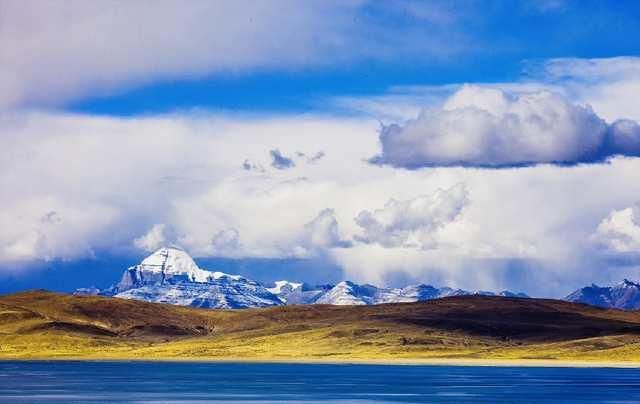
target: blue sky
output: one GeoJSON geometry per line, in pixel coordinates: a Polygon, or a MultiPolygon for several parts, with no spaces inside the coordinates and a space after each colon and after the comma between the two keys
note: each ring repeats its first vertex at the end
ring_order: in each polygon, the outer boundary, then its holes
{"type": "Polygon", "coordinates": [[[637,257],[640,250],[640,161],[640,110],[634,101],[640,88],[640,5],[633,1],[403,1],[251,2],[164,2],[156,3],[0,1],[0,59],[7,61],[0,69],[0,128],[5,134],[0,160],[3,199],[0,203],[0,293],[34,287],[68,290],[87,285],[105,286],[123,270],[163,244],[180,244],[206,267],[240,273],[264,281],[278,278],[329,283],[345,278],[389,286],[419,281],[471,289],[518,289],[534,295],[559,296],[587,282],[608,283],[640,275],[637,257]],[[292,164],[279,164],[272,156],[288,159],[292,164]]]}
{"type": "Polygon", "coordinates": [[[302,68],[280,69],[256,69],[250,72],[227,72],[197,77],[175,77],[171,80],[116,90],[105,96],[87,96],[64,106],[68,110],[86,113],[125,115],[165,112],[178,109],[203,108],[234,110],[291,112],[312,111],[322,107],[321,100],[333,96],[364,96],[381,94],[396,86],[437,85],[471,82],[480,83],[520,80],[533,63],[553,58],[602,58],[638,54],[640,47],[636,39],[640,34],[640,5],[633,1],[608,2],[596,1],[558,1],[503,2],[469,2],[398,3],[425,8],[435,8],[451,15],[449,23],[442,25],[425,22],[398,7],[379,3],[365,4],[356,15],[369,23],[379,25],[379,29],[393,30],[400,36],[415,36],[405,40],[410,43],[429,36],[435,27],[439,34],[437,47],[442,49],[423,54],[418,44],[384,56],[355,58],[347,63],[329,63],[302,68]],[[460,41],[449,54],[449,33],[454,42],[460,41]]]}

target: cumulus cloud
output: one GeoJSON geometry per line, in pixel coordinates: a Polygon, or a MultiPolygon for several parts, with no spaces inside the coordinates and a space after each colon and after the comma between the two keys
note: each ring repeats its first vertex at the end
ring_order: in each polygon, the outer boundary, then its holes
{"type": "Polygon", "coordinates": [[[133,240],[133,243],[135,247],[145,251],[152,252],[162,247],[175,244],[176,238],[174,232],[164,224],[156,224],[144,235],[133,240]]]}
{"type": "Polygon", "coordinates": [[[631,156],[640,156],[640,125],[635,121],[627,119],[618,119],[610,127],[610,137],[606,140],[610,143],[607,146],[611,153],[616,153],[631,156]]]}
{"type": "Polygon", "coordinates": [[[229,228],[220,231],[215,234],[212,239],[212,254],[218,256],[234,256],[238,252],[241,247],[240,240],[240,236],[239,231],[233,228],[229,228]]]}
{"type": "Polygon", "coordinates": [[[522,93],[510,93],[500,89],[465,85],[446,100],[441,108],[423,110],[417,118],[402,125],[394,124],[382,127],[380,134],[381,154],[373,158],[371,162],[413,169],[421,167],[436,166],[506,167],[542,164],[569,164],[598,162],[614,155],[640,156],[640,140],[637,123],[629,120],[617,121],[610,125],[596,115],[590,107],[574,104],[561,95],[546,91],[522,93]]]}
{"type": "Polygon", "coordinates": [[[593,237],[595,241],[602,244],[605,247],[615,252],[627,253],[632,252],[640,253],[640,207],[635,206],[619,210],[614,210],[599,224],[596,232],[593,237]]]}
{"type": "Polygon", "coordinates": [[[335,214],[335,210],[327,208],[320,211],[314,219],[308,223],[304,225],[305,237],[305,242],[311,249],[324,248],[346,248],[351,246],[351,242],[342,238],[340,234],[337,220],[335,214]]]}
{"type": "Polygon", "coordinates": [[[355,238],[359,241],[368,244],[375,243],[388,248],[398,247],[427,249],[436,247],[434,236],[435,232],[456,220],[468,203],[468,193],[464,185],[460,184],[446,190],[439,190],[435,193],[430,195],[424,195],[405,201],[389,200],[383,208],[372,211],[362,211],[355,219],[357,224],[362,228],[363,234],[355,238]]]}
{"type": "Polygon", "coordinates": [[[640,109],[636,104],[637,95],[640,91],[640,57],[625,56],[608,58],[594,59],[562,58],[549,60],[533,64],[527,69],[530,76],[536,80],[561,87],[570,98],[579,102],[588,102],[597,114],[610,122],[619,119],[627,119],[640,120],[640,109]]]}
{"type": "Polygon", "coordinates": [[[270,155],[272,160],[271,162],[271,166],[279,170],[284,170],[295,167],[295,162],[290,158],[282,154],[279,149],[270,150],[270,155]]]}
{"type": "MultiPolygon", "coordinates": [[[[277,258],[295,255],[304,225],[329,205],[338,206],[340,199],[333,176],[357,184],[370,168],[362,162],[363,153],[375,152],[375,124],[351,119],[332,120],[316,117],[294,118],[231,118],[214,114],[152,116],[129,118],[104,117],[59,113],[14,113],[0,113],[0,125],[3,129],[3,149],[0,155],[0,182],[2,190],[0,201],[0,272],[9,261],[29,262],[45,259],[70,259],[92,256],[95,251],[128,252],[135,247],[133,240],[143,238],[158,224],[165,224],[150,232],[176,242],[196,256],[222,255],[277,258]],[[325,150],[330,150],[331,164],[301,164],[293,178],[290,170],[272,170],[257,176],[238,168],[238,161],[258,162],[274,144],[286,144],[293,150],[303,150],[310,142],[325,150]],[[242,242],[235,249],[230,231],[218,233],[232,228],[240,234],[242,242]],[[337,163],[356,162],[348,173],[337,163]],[[343,139],[349,135],[355,142],[345,148],[343,139]],[[175,231],[177,241],[167,235],[169,229],[175,231]]],[[[353,213],[346,211],[341,221],[350,221],[353,213]]]]}
{"type": "Polygon", "coordinates": [[[118,221],[120,213],[117,209],[104,203],[95,202],[83,204],[64,196],[40,195],[23,196],[18,199],[10,198],[11,194],[5,194],[0,213],[0,225],[3,230],[0,240],[0,262],[14,262],[34,260],[70,259],[93,256],[95,249],[110,244],[114,240],[103,230],[107,225],[118,221]]]}

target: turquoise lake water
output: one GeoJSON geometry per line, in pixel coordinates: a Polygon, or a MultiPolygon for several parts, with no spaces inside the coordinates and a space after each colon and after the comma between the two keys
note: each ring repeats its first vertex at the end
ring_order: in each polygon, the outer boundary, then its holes
{"type": "Polygon", "coordinates": [[[640,403],[640,369],[588,368],[477,367],[473,366],[410,366],[298,364],[196,363],[133,362],[0,362],[0,403],[95,403],[100,402],[175,403],[228,402],[240,403],[321,402],[352,403],[456,403],[479,402],[483,403],[536,402],[580,403],[640,403]]]}

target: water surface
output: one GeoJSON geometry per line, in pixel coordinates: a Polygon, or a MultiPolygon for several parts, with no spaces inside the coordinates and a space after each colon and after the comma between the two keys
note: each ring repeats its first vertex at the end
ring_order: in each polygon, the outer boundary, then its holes
{"type": "Polygon", "coordinates": [[[418,403],[515,402],[604,403],[640,403],[640,370],[607,368],[554,368],[512,367],[352,365],[314,364],[197,363],[135,362],[0,362],[0,402],[23,403],[93,403],[98,402],[175,403],[228,402],[240,403],[319,402],[391,403],[396,402],[418,403]]]}

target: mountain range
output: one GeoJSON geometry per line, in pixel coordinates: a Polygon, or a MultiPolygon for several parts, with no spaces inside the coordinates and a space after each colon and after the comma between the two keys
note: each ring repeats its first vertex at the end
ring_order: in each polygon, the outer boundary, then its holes
{"type": "Polygon", "coordinates": [[[572,302],[582,303],[605,308],[614,308],[626,310],[635,310],[640,309],[640,284],[624,279],[623,281],[613,286],[603,287],[593,284],[589,286],[581,288],[568,295],[565,300],[572,302]]]}
{"type": "MultiPolygon", "coordinates": [[[[497,293],[479,290],[471,291],[420,284],[396,288],[385,288],[367,284],[359,284],[346,280],[336,284],[312,285],[306,283],[281,280],[266,285],[245,277],[201,269],[185,251],[176,247],[162,247],[147,257],[139,264],[125,270],[119,282],[107,289],[102,290],[94,288],[77,289],[76,295],[99,295],[192,307],[233,309],[306,304],[355,305],[372,305],[388,303],[405,303],[423,301],[452,296],[479,295],[527,298],[527,294],[510,292],[506,290],[497,293]]],[[[640,284],[626,279],[616,285],[602,287],[594,284],[581,288],[566,296],[564,300],[606,308],[629,310],[640,309],[640,284]]]]}
{"type": "Polygon", "coordinates": [[[152,302],[194,307],[234,309],[300,304],[371,305],[387,303],[416,302],[451,296],[474,295],[517,297],[527,298],[526,294],[507,291],[496,293],[485,291],[469,291],[446,287],[438,288],[425,284],[412,285],[401,288],[382,288],[367,284],[360,285],[350,281],[343,281],[333,285],[312,285],[284,280],[265,285],[242,276],[210,271],[199,268],[192,258],[184,250],[174,247],[163,247],[144,259],[141,263],[125,270],[119,282],[110,288],[103,290],[94,288],[78,289],[74,294],[81,295],[99,295],[152,302]]]}

